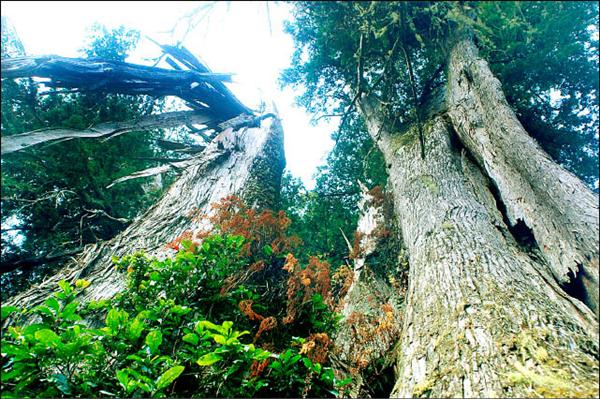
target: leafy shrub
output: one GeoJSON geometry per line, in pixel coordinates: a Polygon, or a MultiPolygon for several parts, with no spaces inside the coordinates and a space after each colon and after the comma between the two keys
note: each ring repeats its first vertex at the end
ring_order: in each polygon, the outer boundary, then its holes
{"type": "Polygon", "coordinates": [[[272,247],[273,241],[286,242],[285,227],[266,235],[259,227],[282,222],[280,217],[266,217],[247,236],[226,234],[218,227],[219,234],[204,235],[201,242],[183,238],[177,244],[178,250],[173,257],[161,260],[139,253],[115,260],[116,267],[127,273],[127,289],[113,299],[80,304],[76,297],[91,283],[80,279],[73,285],[64,281],[59,284],[59,290],[43,304],[31,309],[2,307],[2,320],[11,317],[12,323],[2,334],[2,397],[81,397],[100,396],[143,397],[332,396],[351,381],[328,366],[327,356],[337,319],[332,310],[328,266],[314,258],[304,270],[298,263],[288,277],[283,267],[286,255],[272,247]],[[299,277],[316,279],[295,293],[291,292],[289,281],[299,277]],[[285,319],[291,304],[297,309],[298,320],[285,319]],[[20,319],[36,317],[35,324],[19,325],[20,319]],[[264,266],[261,270],[253,270],[258,261],[264,266]],[[231,284],[231,276],[238,276],[235,284],[231,284]],[[275,295],[280,297],[275,301],[268,301],[275,295]],[[259,250],[260,246],[274,250],[259,250]]]}

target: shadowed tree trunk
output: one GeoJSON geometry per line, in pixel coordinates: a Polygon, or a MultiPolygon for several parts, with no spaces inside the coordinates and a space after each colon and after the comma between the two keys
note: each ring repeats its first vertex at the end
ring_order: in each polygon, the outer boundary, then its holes
{"type": "Polygon", "coordinates": [[[164,246],[187,230],[207,229],[206,221],[193,221],[189,215],[193,212],[210,213],[212,204],[229,195],[238,195],[255,207],[274,207],[278,199],[282,174],[285,163],[283,148],[283,130],[277,117],[262,121],[262,127],[254,128],[247,127],[234,131],[230,128],[219,134],[181,175],[160,200],[111,241],[88,246],[82,255],[70,262],[51,278],[8,301],[30,308],[40,303],[56,289],[58,280],[74,281],[81,277],[93,282],[84,294],[84,300],[110,298],[124,288],[124,274],[116,270],[112,261],[112,257],[121,257],[139,250],[155,256],[168,256],[170,251],[164,246]]]}
{"type": "MultiPolygon", "coordinates": [[[[492,138],[503,117],[509,110],[497,84],[496,114],[491,113],[494,105],[490,104],[488,121],[483,117],[481,109],[465,108],[458,113],[452,72],[447,106],[432,111],[421,126],[413,126],[402,132],[392,130],[384,117],[384,108],[376,98],[364,96],[358,102],[369,132],[383,153],[388,167],[390,184],[395,204],[395,213],[410,260],[409,286],[403,320],[397,320],[403,327],[397,352],[396,382],[391,397],[429,396],[434,397],[522,397],[533,396],[570,397],[598,396],[598,323],[592,302],[585,304],[557,278],[557,271],[571,267],[571,259],[582,260],[575,254],[566,254],[561,258],[552,258],[553,249],[538,250],[534,240],[545,234],[517,229],[516,219],[536,220],[533,210],[538,208],[559,216],[566,193],[578,189],[576,194],[589,199],[580,211],[573,211],[573,219],[578,215],[589,223],[588,228],[598,230],[592,215],[597,198],[586,192],[583,184],[549,160],[533,142],[522,137],[526,132],[516,130],[516,117],[511,126],[505,126],[518,142],[530,143],[523,156],[534,150],[533,157],[546,162],[536,167],[524,161],[517,169],[518,156],[502,156],[511,149],[497,145],[492,138]],[[521,181],[533,180],[536,173],[559,180],[569,178],[570,188],[544,194],[556,202],[541,202],[541,197],[521,196],[511,191],[521,181]],[[466,135],[457,115],[478,122],[478,142],[464,145],[458,139],[466,135]],[[425,132],[425,159],[421,157],[419,131],[425,132]],[[491,165],[512,165],[512,175],[505,175],[500,167],[496,171],[491,165]]],[[[578,249],[577,235],[559,238],[578,249]]],[[[540,196],[543,182],[529,184],[538,188],[540,196]]],[[[542,227],[530,222],[534,230],[542,227]]],[[[455,53],[450,68],[457,62],[455,53]]],[[[549,229],[564,229],[551,224],[549,229]]],[[[464,57],[465,51],[454,49],[464,57]]],[[[557,236],[548,233],[547,240],[557,236]]]]}
{"type": "Polygon", "coordinates": [[[384,388],[394,382],[392,368],[395,358],[392,348],[399,338],[400,325],[397,321],[402,317],[403,307],[406,291],[406,273],[408,269],[406,254],[397,237],[397,230],[393,216],[393,206],[388,195],[377,188],[369,191],[360,183],[362,194],[359,206],[360,214],[351,255],[354,260],[352,282],[341,304],[342,318],[335,339],[334,364],[353,376],[350,397],[379,397],[388,395],[384,388]]]}

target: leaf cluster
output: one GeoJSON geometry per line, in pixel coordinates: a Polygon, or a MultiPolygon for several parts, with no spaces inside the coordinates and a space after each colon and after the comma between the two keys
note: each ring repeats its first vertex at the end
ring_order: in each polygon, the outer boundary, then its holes
{"type": "Polygon", "coordinates": [[[406,125],[415,123],[440,94],[445,84],[445,69],[450,48],[458,33],[470,31],[474,33],[481,51],[502,83],[509,102],[528,131],[554,159],[575,173],[593,187],[598,178],[598,8],[594,2],[299,2],[294,4],[294,20],[287,24],[287,31],[294,39],[296,47],[292,64],[281,76],[281,83],[305,90],[296,100],[309,111],[318,114],[343,114],[355,112],[352,100],[359,93],[367,93],[377,96],[384,108],[390,130],[401,131],[406,125]]]}
{"type": "MultiPolygon", "coordinates": [[[[80,303],[77,298],[91,283],[80,279],[73,285],[63,281],[58,291],[42,305],[29,309],[2,307],[2,319],[11,318],[13,324],[2,334],[2,397],[85,397],[96,396],[141,397],[172,397],[329,396],[337,394],[352,381],[335,372],[328,363],[327,356],[337,319],[322,295],[330,298],[330,292],[320,292],[297,305],[302,319],[292,323],[281,322],[286,311],[286,270],[280,276],[256,275],[221,292],[229,276],[247,273],[258,260],[266,264],[265,271],[281,264],[285,255],[266,251],[249,255],[245,249],[247,242],[260,233],[256,232],[249,239],[239,235],[213,234],[203,237],[202,241],[183,240],[173,257],[162,260],[138,253],[114,260],[117,269],[127,273],[127,289],[113,299],[80,303]],[[283,285],[282,296],[265,304],[264,298],[269,298],[270,285],[283,285]],[[256,311],[271,317],[248,318],[248,307],[243,307],[242,302],[249,303],[256,311]],[[19,326],[19,318],[38,316],[34,324],[19,326]],[[272,320],[268,326],[263,321],[272,320]]],[[[320,271],[330,273],[327,267],[320,267],[320,271]]]]}

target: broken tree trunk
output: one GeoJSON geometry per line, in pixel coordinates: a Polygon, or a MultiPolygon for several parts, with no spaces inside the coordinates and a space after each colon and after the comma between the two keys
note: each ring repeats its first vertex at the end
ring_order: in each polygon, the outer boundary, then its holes
{"type": "Polygon", "coordinates": [[[350,397],[380,397],[389,394],[385,390],[385,386],[393,383],[393,375],[390,371],[395,361],[393,348],[399,337],[403,306],[407,283],[406,279],[408,266],[404,251],[400,248],[397,231],[393,218],[393,206],[388,195],[384,193],[377,187],[369,191],[360,183],[362,195],[359,204],[360,214],[351,255],[354,262],[352,283],[341,303],[341,312],[342,316],[336,336],[333,354],[336,364],[353,377],[350,393],[350,397]]]}
{"type": "Polygon", "coordinates": [[[563,289],[554,279],[549,270],[547,261],[524,248],[504,220],[498,198],[494,196],[493,183],[461,147],[443,110],[424,118],[422,129],[427,144],[425,160],[422,156],[416,125],[404,132],[391,131],[385,118],[383,106],[375,98],[364,96],[359,103],[369,132],[382,151],[389,169],[389,185],[394,198],[395,212],[410,259],[409,285],[403,321],[397,320],[402,326],[401,341],[397,348],[396,382],[391,397],[429,396],[434,397],[516,397],[541,396],[564,397],[598,395],[598,321],[590,309],[563,289]]]}
{"type": "Polygon", "coordinates": [[[120,257],[141,250],[153,256],[168,256],[171,252],[164,246],[187,230],[193,231],[208,227],[190,219],[189,215],[193,212],[210,213],[212,204],[229,195],[238,195],[251,205],[257,207],[274,207],[279,195],[282,172],[285,164],[283,148],[283,132],[279,119],[273,118],[263,122],[262,127],[254,128],[245,127],[238,130],[228,129],[218,135],[206,148],[194,164],[186,168],[161,199],[117,236],[109,241],[88,246],[82,254],[49,279],[12,298],[7,302],[30,308],[39,304],[56,289],[59,280],[74,281],[82,277],[92,282],[82,300],[95,300],[112,297],[125,287],[125,275],[114,268],[112,257],[120,257]]]}
{"type": "Polygon", "coordinates": [[[1,154],[3,155],[18,151],[33,146],[58,140],[64,141],[76,138],[96,138],[103,137],[107,139],[126,133],[148,129],[175,127],[190,124],[205,124],[214,120],[214,118],[211,114],[195,111],[175,111],[156,115],[152,115],[144,117],[136,121],[120,122],[108,122],[97,125],[84,130],[57,128],[42,129],[38,130],[14,135],[1,137],[1,154]]]}

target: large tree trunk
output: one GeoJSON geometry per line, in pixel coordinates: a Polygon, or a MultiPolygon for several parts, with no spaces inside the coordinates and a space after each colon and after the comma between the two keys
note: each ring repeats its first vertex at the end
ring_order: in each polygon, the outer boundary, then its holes
{"type": "Polygon", "coordinates": [[[409,285],[404,315],[401,340],[397,350],[396,383],[391,393],[393,397],[427,396],[438,397],[511,397],[544,396],[561,397],[598,395],[598,323],[593,312],[579,300],[567,294],[550,273],[549,262],[522,245],[503,221],[501,199],[494,195],[493,182],[485,175],[458,141],[445,113],[440,111],[427,119],[422,127],[425,135],[426,157],[422,160],[417,126],[403,133],[388,130],[378,99],[363,97],[359,104],[369,131],[383,153],[389,169],[389,180],[394,199],[396,216],[410,260],[409,285]]]}
{"type": "Polygon", "coordinates": [[[210,214],[212,204],[229,195],[238,195],[255,207],[274,207],[278,199],[282,174],[285,163],[283,148],[283,131],[278,118],[263,121],[262,127],[256,128],[228,129],[219,134],[205,149],[195,163],[187,168],[159,201],[115,238],[103,243],[88,246],[82,255],[68,264],[53,277],[13,298],[9,302],[30,308],[40,303],[51,293],[56,290],[57,282],[62,279],[73,281],[82,277],[92,282],[85,293],[84,300],[110,298],[124,288],[124,275],[115,269],[111,258],[120,257],[141,250],[151,255],[167,256],[171,253],[164,246],[187,230],[195,231],[207,228],[205,220],[193,221],[189,215],[195,211],[210,214]]]}
{"type": "Polygon", "coordinates": [[[598,317],[599,216],[598,199],[584,183],[552,160],[527,133],[506,101],[500,82],[493,76],[486,61],[479,57],[477,49],[472,40],[463,38],[452,47],[448,71],[448,105],[450,118],[461,140],[497,188],[511,226],[530,229],[534,239],[534,245],[538,247],[558,282],[569,289],[590,307],[598,317]]]}

